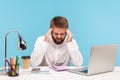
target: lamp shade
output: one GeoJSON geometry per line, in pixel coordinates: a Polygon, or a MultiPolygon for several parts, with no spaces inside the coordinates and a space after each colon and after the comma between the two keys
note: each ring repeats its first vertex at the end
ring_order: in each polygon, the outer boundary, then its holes
{"type": "Polygon", "coordinates": [[[18,48],[19,50],[23,50],[27,49],[27,45],[25,41],[24,41],[20,35],[18,37],[18,48]]]}

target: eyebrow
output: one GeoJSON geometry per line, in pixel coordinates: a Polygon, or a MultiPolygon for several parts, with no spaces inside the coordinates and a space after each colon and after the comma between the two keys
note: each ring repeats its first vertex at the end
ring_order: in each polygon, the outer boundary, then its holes
{"type": "Polygon", "coordinates": [[[66,34],[66,32],[62,33],[58,33],[53,31],[53,33],[58,34],[66,34]]]}

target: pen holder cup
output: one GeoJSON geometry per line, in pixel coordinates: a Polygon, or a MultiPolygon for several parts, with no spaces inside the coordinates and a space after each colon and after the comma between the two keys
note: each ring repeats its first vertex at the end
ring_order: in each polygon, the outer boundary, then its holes
{"type": "Polygon", "coordinates": [[[19,64],[15,65],[9,65],[8,75],[12,77],[19,76],[19,64]]]}

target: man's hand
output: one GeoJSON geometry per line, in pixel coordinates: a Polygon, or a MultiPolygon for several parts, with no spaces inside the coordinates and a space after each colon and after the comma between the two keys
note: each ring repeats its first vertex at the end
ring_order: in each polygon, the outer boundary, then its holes
{"type": "Polygon", "coordinates": [[[68,33],[68,37],[66,41],[67,42],[71,42],[73,37],[72,33],[67,29],[66,28],[67,35],[68,33]]]}
{"type": "Polygon", "coordinates": [[[47,33],[46,33],[44,41],[49,42],[50,35],[53,29],[51,27],[47,33]]]}

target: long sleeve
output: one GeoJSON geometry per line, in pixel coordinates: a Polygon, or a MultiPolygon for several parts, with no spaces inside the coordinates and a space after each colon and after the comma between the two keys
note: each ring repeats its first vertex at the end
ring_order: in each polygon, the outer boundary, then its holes
{"type": "Polygon", "coordinates": [[[44,36],[43,36],[41,37],[40,37],[36,40],[33,51],[31,57],[31,62],[32,66],[39,66],[41,64],[45,54],[47,50],[48,44],[48,43],[44,41],[44,36]]]}
{"type": "Polygon", "coordinates": [[[72,42],[70,42],[66,43],[68,48],[69,54],[70,52],[70,57],[72,61],[72,63],[76,66],[81,66],[83,63],[83,58],[81,52],[80,53],[79,48],[75,40],[73,38],[72,42]]]}

